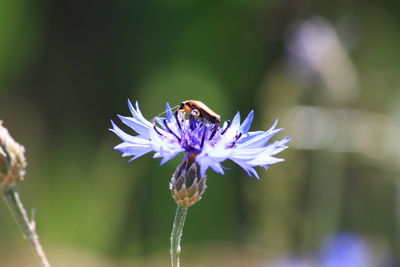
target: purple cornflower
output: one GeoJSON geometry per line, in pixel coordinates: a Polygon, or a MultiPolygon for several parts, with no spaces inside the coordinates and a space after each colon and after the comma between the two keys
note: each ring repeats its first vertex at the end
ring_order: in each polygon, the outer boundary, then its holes
{"type": "Polygon", "coordinates": [[[307,257],[294,256],[280,259],[280,260],[272,262],[267,262],[261,266],[276,267],[345,267],[371,267],[375,266],[386,267],[394,267],[393,259],[391,257],[383,247],[373,246],[360,236],[355,235],[351,233],[340,233],[337,235],[329,238],[323,242],[322,249],[314,255],[307,257]]]}
{"type": "Polygon", "coordinates": [[[112,121],[112,131],[119,136],[123,142],[114,148],[123,153],[122,157],[132,157],[130,161],[154,150],[154,158],[162,158],[161,165],[182,152],[186,154],[185,158],[192,157],[200,167],[200,177],[204,177],[206,172],[209,167],[218,173],[224,174],[224,169],[221,163],[229,158],[244,169],[249,176],[259,177],[254,167],[259,166],[266,168],[271,164],[283,161],[285,159],[273,157],[277,154],[287,148],[286,144],[290,141],[290,137],[287,136],[281,140],[269,143],[270,138],[283,129],[276,129],[277,119],[268,131],[249,131],[254,115],[252,110],[241,124],[239,111],[231,121],[224,122],[222,126],[208,122],[190,114],[187,118],[181,114],[173,113],[168,103],[166,105],[166,118],[157,117],[150,121],[144,118],[137,102],[135,108],[128,99],[128,105],[133,117],[118,116],[122,122],[134,130],[139,135],[131,135],[124,132],[112,121]]]}
{"type": "Polygon", "coordinates": [[[333,267],[337,266],[350,267],[367,267],[372,265],[371,262],[369,248],[366,242],[360,238],[349,234],[341,234],[324,242],[320,255],[321,266],[326,267],[333,267]]]}

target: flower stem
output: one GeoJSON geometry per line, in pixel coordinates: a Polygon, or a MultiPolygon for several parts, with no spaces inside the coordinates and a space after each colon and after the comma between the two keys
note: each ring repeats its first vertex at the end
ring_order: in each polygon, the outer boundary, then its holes
{"type": "Polygon", "coordinates": [[[43,266],[45,267],[49,267],[51,266],[43,249],[40,243],[39,238],[36,232],[36,225],[34,219],[30,220],[17,192],[15,186],[7,189],[3,189],[3,196],[7,204],[17,223],[33,249],[39,257],[43,266]]]}
{"type": "Polygon", "coordinates": [[[187,213],[188,208],[187,207],[183,207],[177,206],[175,217],[173,225],[173,229],[171,235],[171,246],[170,250],[171,258],[171,266],[174,267],[179,267],[180,265],[180,254],[181,250],[180,243],[187,213]]]}

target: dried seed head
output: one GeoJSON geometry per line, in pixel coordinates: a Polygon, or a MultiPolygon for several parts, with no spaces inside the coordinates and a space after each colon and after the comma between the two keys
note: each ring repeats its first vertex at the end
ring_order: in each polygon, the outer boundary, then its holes
{"type": "Polygon", "coordinates": [[[172,195],[176,202],[178,206],[185,207],[189,207],[197,202],[201,199],[204,192],[206,188],[206,177],[199,177],[200,173],[199,169],[199,165],[194,161],[194,158],[190,157],[184,159],[178,167],[176,171],[173,175],[170,184],[170,188],[172,192],[172,195]]]}
{"type": "Polygon", "coordinates": [[[17,181],[23,180],[25,173],[25,169],[27,164],[25,158],[24,154],[25,150],[23,146],[17,143],[10,135],[7,129],[2,125],[2,121],[0,121],[0,189],[6,189],[14,186],[17,181]]]}

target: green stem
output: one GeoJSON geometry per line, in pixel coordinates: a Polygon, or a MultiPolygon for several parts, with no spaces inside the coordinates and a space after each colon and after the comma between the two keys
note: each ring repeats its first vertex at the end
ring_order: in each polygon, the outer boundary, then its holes
{"type": "Polygon", "coordinates": [[[37,234],[34,220],[30,220],[25,209],[24,208],[19,196],[18,192],[16,191],[15,187],[11,187],[11,188],[3,190],[3,195],[9,208],[17,223],[33,249],[39,257],[43,266],[45,267],[49,267],[51,266],[41,245],[37,234]]]}
{"type": "Polygon", "coordinates": [[[177,206],[175,217],[173,225],[173,229],[171,235],[171,246],[170,250],[171,258],[171,266],[174,267],[179,267],[180,265],[180,254],[181,250],[180,243],[187,213],[188,208],[177,206]]]}

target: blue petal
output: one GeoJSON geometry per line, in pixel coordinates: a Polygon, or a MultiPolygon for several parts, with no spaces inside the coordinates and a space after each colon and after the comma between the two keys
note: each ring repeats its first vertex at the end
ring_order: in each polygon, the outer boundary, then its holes
{"type": "Polygon", "coordinates": [[[204,164],[199,164],[200,166],[200,178],[202,178],[206,176],[206,172],[209,166],[204,164]]]}
{"type": "Polygon", "coordinates": [[[220,163],[215,163],[209,166],[214,170],[214,171],[223,175],[224,173],[223,169],[220,163]]]}
{"type": "Polygon", "coordinates": [[[285,137],[285,138],[279,141],[276,141],[275,144],[276,147],[273,155],[274,155],[281,152],[282,151],[287,148],[289,147],[285,145],[291,141],[291,138],[288,136],[285,137]]]}
{"type": "Polygon", "coordinates": [[[109,129],[111,131],[115,133],[121,140],[129,142],[136,143],[140,141],[138,139],[146,140],[144,139],[139,137],[135,137],[128,134],[127,134],[122,130],[111,120],[111,121],[113,128],[109,129]]]}
{"type": "Polygon", "coordinates": [[[275,155],[280,152],[287,148],[286,144],[291,141],[291,137],[287,136],[285,138],[279,141],[275,141],[275,142],[266,146],[263,152],[263,153],[267,153],[271,155],[275,155]]]}
{"type": "Polygon", "coordinates": [[[169,103],[167,101],[166,106],[166,118],[168,122],[171,122],[171,120],[173,116],[171,108],[169,103]]]}
{"type": "Polygon", "coordinates": [[[253,160],[249,161],[248,163],[254,166],[264,166],[278,163],[284,161],[284,159],[280,158],[276,158],[270,155],[261,155],[259,156],[253,160]]]}
{"type": "Polygon", "coordinates": [[[145,152],[145,153],[138,154],[133,156],[129,161],[130,162],[142,156],[147,153],[149,152],[145,152]]]}
{"type": "Polygon", "coordinates": [[[150,143],[147,144],[133,143],[124,142],[120,144],[113,148],[123,153],[121,157],[134,156],[130,161],[131,161],[139,157],[152,151],[152,148],[150,143]]]}
{"type": "Polygon", "coordinates": [[[257,148],[262,147],[266,144],[268,143],[272,136],[274,136],[274,135],[284,129],[280,128],[272,131],[268,131],[262,134],[256,135],[252,138],[250,138],[245,142],[242,143],[242,142],[238,144],[238,147],[242,148],[246,148],[248,149],[253,148],[257,148]]]}
{"type": "Polygon", "coordinates": [[[128,106],[134,118],[136,119],[141,123],[150,127],[151,127],[152,124],[146,119],[144,117],[141,112],[139,108],[138,102],[135,103],[136,109],[133,107],[129,99],[128,100],[128,106]]]}
{"type": "Polygon", "coordinates": [[[244,161],[243,161],[236,159],[230,159],[233,161],[237,164],[243,169],[246,171],[247,175],[251,177],[252,175],[250,174],[253,174],[258,180],[259,178],[258,173],[256,171],[252,166],[248,164],[244,161]]]}
{"type": "Polygon", "coordinates": [[[164,164],[168,161],[176,156],[180,153],[184,151],[180,150],[177,150],[175,151],[174,151],[168,154],[169,155],[164,155],[164,156],[161,162],[160,161],[160,166],[164,164]]]}
{"type": "Polygon", "coordinates": [[[197,156],[196,158],[196,162],[199,164],[200,168],[200,176],[201,178],[205,176],[206,174],[206,170],[210,167],[216,171],[222,174],[224,173],[218,161],[216,161],[212,158],[207,155],[203,155],[201,156],[197,156]]]}
{"type": "Polygon", "coordinates": [[[241,113],[237,112],[233,119],[230,127],[234,129],[238,129],[240,124],[240,114],[241,113]]]}
{"type": "Polygon", "coordinates": [[[273,124],[270,128],[271,129],[267,130],[268,131],[266,132],[271,131],[274,129],[275,129],[275,128],[277,125],[279,120],[277,119],[276,119],[273,124]]]}
{"type": "Polygon", "coordinates": [[[121,152],[126,153],[130,155],[139,154],[144,152],[146,153],[152,151],[151,144],[136,144],[125,142],[122,143],[113,148],[121,152]]]}
{"type": "Polygon", "coordinates": [[[263,131],[255,131],[251,132],[246,133],[248,134],[243,134],[241,138],[236,142],[239,144],[244,143],[250,140],[251,139],[255,138],[257,136],[266,133],[263,131]]]}
{"type": "Polygon", "coordinates": [[[127,117],[119,115],[118,116],[119,118],[123,123],[131,128],[140,135],[145,138],[149,138],[149,131],[151,127],[148,125],[142,123],[136,119],[132,117],[127,117]]]}
{"type": "Polygon", "coordinates": [[[239,131],[242,133],[247,133],[250,128],[251,125],[254,117],[254,111],[252,110],[248,115],[244,121],[241,125],[239,131]]]}

